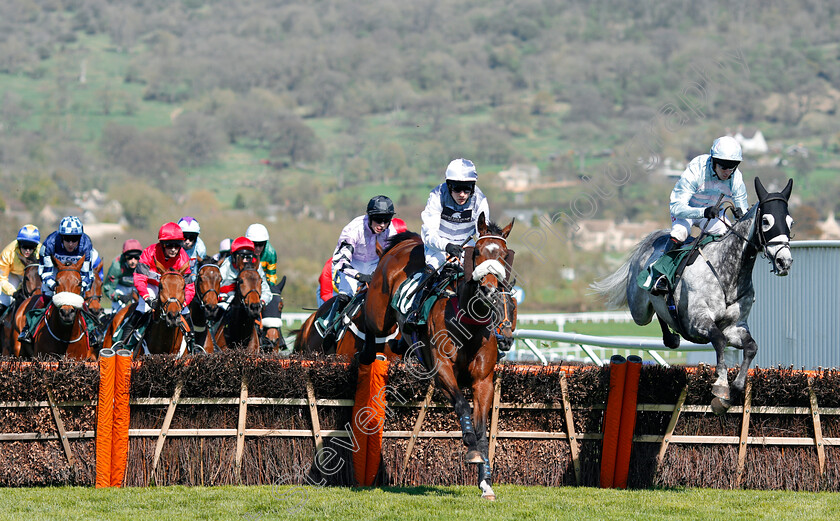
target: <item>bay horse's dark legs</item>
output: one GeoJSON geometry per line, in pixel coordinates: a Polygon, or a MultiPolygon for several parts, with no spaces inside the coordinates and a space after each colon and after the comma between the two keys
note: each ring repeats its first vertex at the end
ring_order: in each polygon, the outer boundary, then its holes
{"type": "Polygon", "coordinates": [[[439,351],[435,351],[434,356],[438,370],[437,375],[438,382],[445,395],[449,398],[458,417],[462,431],[462,440],[468,451],[466,457],[468,463],[483,463],[484,459],[477,447],[477,436],[469,405],[459,388],[454,373],[451,361],[438,355],[439,351]]]}
{"type": "Polygon", "coordinates": [[[481,485],[483,481],[488,488],[492,483],[492,471],[489,460],[489,443],[487,429],[488,419],[492,405],[493,387],[493,373],[491,370],[490,374],[481,379],[476,381],[473,385],[473,394],[474,404],[473,417],[475,420],[475,428],[477,439],[477,446],[482,458],[482,462],[478,464],[478,482],[482,492],[486,492],[485,488],[481,485]]]}

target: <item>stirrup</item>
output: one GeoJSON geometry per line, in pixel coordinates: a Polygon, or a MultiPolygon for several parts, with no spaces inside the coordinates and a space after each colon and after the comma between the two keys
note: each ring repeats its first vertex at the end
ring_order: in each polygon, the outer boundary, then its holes
{"type": "Polygon", "coordinates": [[[653,295],[663,295],[667,294],[670,289],[667,279],[664,275],[660,275],[654,283],[651,288],[650,293],[653,295]]]}

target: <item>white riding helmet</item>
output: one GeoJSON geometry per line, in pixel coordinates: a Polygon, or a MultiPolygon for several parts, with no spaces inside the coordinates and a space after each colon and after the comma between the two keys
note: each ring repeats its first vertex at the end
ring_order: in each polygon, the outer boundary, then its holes
{"type": "Polygon", "coordinates": [[[445,181],[466,182],[476,182],[478,177],[474,163],[472,161],[461,158],[451,161],[446,170],[445,177],[445,181]]]}
{"type": "Polygon", "coordinates": [[[230,238],[224,238],[220,243],[219,248],[220,252],[230,252],[231,248],[231,242],[232,242],[230,238]]]}
{"type": "Polygon", "coordinates": [[[181,218],[178,222],[178,224],[184,233],[193,233],[200,234],[200,226],[197,220],[189,216],[186,216],[181,218]]]}
{"type": "Polygon", "coordinates": [[[254,223],[249,226],[246,231],[245,237],[249,239],[253,242],[267,242],[269,239],[269,234],[265,226],[258,223],[254,223]]]}
{"type": "Polygon", "coordinates": [[[728,161],[742,161],[742,150],[740,145],[733,137],[727,136],[722,136],[714,141],[710,150],[710,154],[712,158],[728,161]]]}

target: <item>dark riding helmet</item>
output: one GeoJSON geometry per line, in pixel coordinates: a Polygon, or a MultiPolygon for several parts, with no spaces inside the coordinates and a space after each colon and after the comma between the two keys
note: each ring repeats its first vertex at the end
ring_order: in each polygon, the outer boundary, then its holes
{"type": "Polygon", "coordinates": [[[395,213],[394,205],[391,199],[383,195],[378,195],[370,199],[367,206],[367,215],[371,217],[376,216],[388,217],[390,219],[395,213]]]}

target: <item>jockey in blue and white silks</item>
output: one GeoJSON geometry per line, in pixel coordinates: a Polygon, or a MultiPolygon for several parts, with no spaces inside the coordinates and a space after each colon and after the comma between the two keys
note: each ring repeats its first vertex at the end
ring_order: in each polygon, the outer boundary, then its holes
{"type": "Polygon", "coordinates": [[[446,171],[446,181],[432,190],[424,210],[421,215],[422,223],[421,235],[424,245],[426,265],[436,270],[445,262],[452,244],[462,247],[467,239],[475,233],[479,215],[484,212],[486,222],[489,221],[489,208],[487,200],[482,191],[476,185],[477,175],[474,163],[465,159],[456,159],[450,163],[446,171]],[[456,197],[462,202],[456,201],[456,197]]]}
{"type": "Polygon", "coordinates": [[[44,242],[40,260],[39,273],[42,279],[42,290],[46,296],[52,296],[54,292],[56,268],[53,264],[53,255],[60,264],[72,264],[78,261],[83,256],[85,260],[81,268],[82,284],[82,293],[92,286],[91,260],[93,247],[90,238],[83,231],[82,222],[76,217],[70,216],[62,219],[58,230],[50,234],[44,242]]]}
{"type": "MultiPolygon", "coordinates": [[[[747,191],[741,173],[737,167],[742,158],[740,146],[733,138],[727,136],[717,139],[709,154],[705,154],[695,157],[689,164],[670,195],[670,211],[672,223],[671,236],[683,243],[687,239],[692,223],[702,227],[707,219],[706,209],[715,205],[720,195],[724,194],[724,201],[731,201],[743,214],[748,210],[747,191]]],[[[727,228],[715,214],[706,231],[713,234],[723,234],[727,228]]]]}
{"type": "MultiPolygon", "coordinates": [[[[705,230],[708,234],[720,235],[726,232],[728,220],[715,205],[722,194],[724,203],[728,201],[734,203],[736,218],[748,211],[746,187],[738,167],[742,159],[742,150],[737,141],[728,135],[715,140],[708,154],[697,156],[691,161],[671,192],[670,199],[670,210],[672,226],[670,237],[664,249],[665,253],[681,246],[687,239],[693,225],[705,230]]],[[[664,294],[668,289],[668,280],[663,276],[656,280],[651,289],[652,294],[664,294]]]]}

